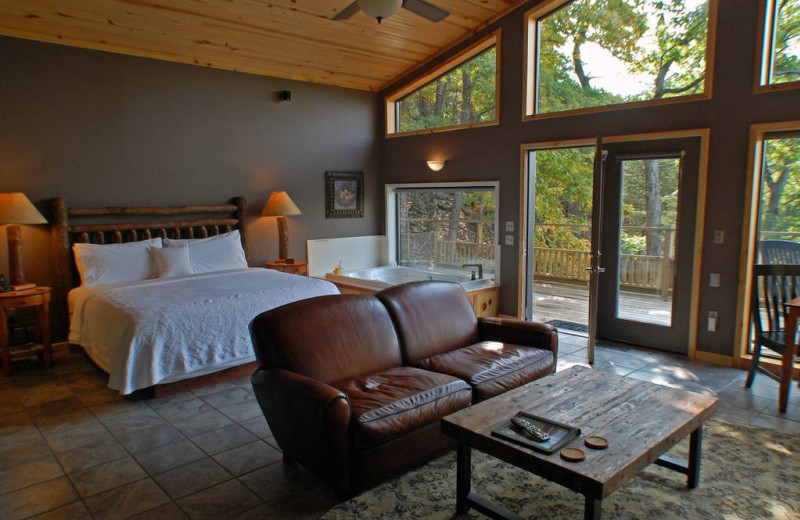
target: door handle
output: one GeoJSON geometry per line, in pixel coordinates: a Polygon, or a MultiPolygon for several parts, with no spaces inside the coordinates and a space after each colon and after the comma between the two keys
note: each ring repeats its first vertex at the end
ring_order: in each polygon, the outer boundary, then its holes
{"type": "Polygon", "coordinates": [[[588,267],[584,269],[585,271],[595,273],[604,273],[605,271],[605,269],[601,267],[588,267]]]}

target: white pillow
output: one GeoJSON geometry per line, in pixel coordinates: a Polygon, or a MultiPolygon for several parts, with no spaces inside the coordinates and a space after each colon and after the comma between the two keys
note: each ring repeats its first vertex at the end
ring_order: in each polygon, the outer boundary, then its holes
{"type": "Polygon", "coordinates": [[[162,248],[162,238],[118,244],[109,244],[105,245],[82,243],[77,243],[73,245],[77,268],[81,277],[82,285],[87,287],[156,278],[157,272],[149,252],[149,248],[162,248]]]}
{"type": "Polygon", "coordinates": [[[151,255],[157,271],[159,278],[163,278],[190,275],[194,274],[190,261],[188,244],[166,248],[158,248],[154,247],[149,249],[151,255]]]}
{"type": "Polygon", "coordinates": [[[246,257],[241,242],[239,231],[235,230],[230,232],[203,239],[165,239],[165,244],[168,248],[184,245],[188,246],[190,262],[194,273],[204,273],[222,270],[246,268],[247,264],[246,257]]]}

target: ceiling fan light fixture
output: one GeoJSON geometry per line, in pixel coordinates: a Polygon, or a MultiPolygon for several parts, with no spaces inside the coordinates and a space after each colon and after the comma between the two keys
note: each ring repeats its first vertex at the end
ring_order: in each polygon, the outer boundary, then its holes
{"type": "Polygon", "coordinates": [[[362,11],[372,17],[376,18],[380,24],[382,19],[390,17],[398,11],[403,6],[403,0],[358,0],[358,4],[362,11]]]}

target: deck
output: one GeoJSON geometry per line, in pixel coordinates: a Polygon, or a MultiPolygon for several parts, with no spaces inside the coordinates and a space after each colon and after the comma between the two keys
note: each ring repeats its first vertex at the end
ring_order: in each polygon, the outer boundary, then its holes
{"type": "MultiPolygon", "coordinates": [[[[588,325],[588,304],[589,296],[588,287],[584,286],[553,282],[535,281],[534,286],[534,320],[547,322],[553,320],[565,321],[581,325],[588,325]]],[[[671,299],[665,301],[660,296],[633,292],[623,292],[623,298],[621,304],[621,317],[628,320],[643,321],[660,325],[670,326],[671,299]]]]}

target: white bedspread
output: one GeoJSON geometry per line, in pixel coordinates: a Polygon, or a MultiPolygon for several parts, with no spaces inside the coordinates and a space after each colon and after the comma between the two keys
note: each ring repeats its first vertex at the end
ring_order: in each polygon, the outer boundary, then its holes
{"type": "Polygon", "coordinates": [[[125,394],[160,383],[255,360],[248,328],[253,318],[262,312],[290,302],[316,296],[340,293],[334,285],[324,280],[298,276],[260,268],[251,268],[216,272],[169,279],[159,279],[86,288],[76,288],[69,293],[71,321],[69,341],[82,346],[93,360],[110,375],[109,387],[125,394]]]}

